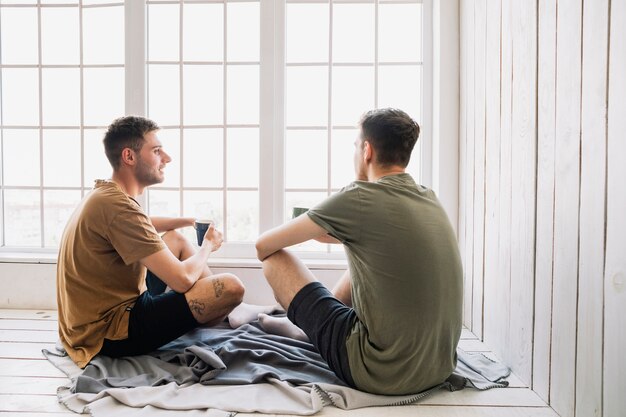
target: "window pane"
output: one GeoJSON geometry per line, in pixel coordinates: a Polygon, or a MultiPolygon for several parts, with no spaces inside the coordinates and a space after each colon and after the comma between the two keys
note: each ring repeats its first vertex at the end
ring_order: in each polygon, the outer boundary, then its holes
{"type": "Polygon", "coordinates": [[[331,146],[331,184],[334,189],[342,188],[355,180],[354,155],[355,147],[354,143],[358,136],[359,132],[357,129],[351,130],[342,129],[332,131],[331,146]]]}
{"type": "Polygon", "coordinates": [[[79,69],[69,68],[44,68],[42,71],[42,113],[44,125],[69,126],[78,126],[80,123],[80,78],[79,69]]]}
{"type": "MultiPolygon", "coordinates": [[[[214,221],[217,229],[223,232],[223,192],[219,191],[183,191],[184,216],[193,217],[199,219],[210,219],[214,221]]],[[[194,232],[192,241],[197,241],[194,232]]]]}
{"type": "Polygon", "coordinates": [[[355,126],[363,113],[374,108],[374,67],[334,67],[332,86],[333,91],[332,98],[332,123],[336,126],[355,126]]]}
{"type": "Polygon", "coordinates": [[[373,4],[334,4],[333,9],[333,62],[374,62],[375,9],[373,4]]]}
{"type": "Polygon", "coordinates": [[[20,129],[13,130],[6,129],[3,131],[4,185],[15,186],[36,186],[40,185],[40,159],[39,136],[38,130],[30,129],[20,129]]]}
{"type": "Polygon", "coordinates": [[[38,64],[38,25],[37,8],[3,8],[0,14],[0,45],[2,64],[38,64]]]}
{"type": "Polygon", "coordinates": [[[421,60],[421,40],[422,18],[421,13],[422,9],[420,4],[381,4],[379,7],[379,61],[384,62],[396,62],[417,61],[421,60]]]}
{"type": "Polygon", "coordinates": [[[287,18],[286,27],[286,62],[328,62],[329,12],[329,8],[328,4],[287,4],[286,9],[287,18]]]}
{"type": "Polygon", "coordinates": [[[43,176],[44,186],[70,186],[81,187],[81,155],[80,130],[57,130],[45,129],[43,132],[43,166],[44,174],[43,176]]]}
{"type": "Polygon", "coordinates": [[[44,192],[44,234],[45,246],[50,247],[55,247],[59,244],[63,231],[68,220],[81,199],[81,193],[79,190],[75,191],[66,190],[52,191],[48,190],[44,192]]]}
{"type": "Polygon", "coordinates": [[[122,6],[117,7],[87,8],[83,8],[83,62],[86,64],[123,64],[125,59],[124,56],[125,51],[124,44],[124,10],[122,6]]]}
{"type": "Polygon", "coordinates": [[[41,8],[41,20],[42,64],[79,64],[79,16],[77,7],[52,7],[52,8],[41,8]]]}
{"type": "MultiPolygon", "coordinates": [[[[292,218],[293,207],[298,207],[311,208],[328,197],[326,193],[312,192],[287,192],[285,195],[286,210],[285,211],[285,222],[292,218]]],[[[298,245],[291,246],[292,249],[300,251],[317,252],[325,252],[328,245],[311,240],[298,245]]]]}
{"type": "Polygon", "coordinates": [[[112,169],[111,165],[106,157],[102,140],[104,137],[105,131],[101,129],[85,129],[83,134],[84,136],[84,185],[89,188],[92,188],[96,179],[107,179],[111,177],[112,169]]]}
{"type": "Polygon", "coordinates": [[[179,71],[178,66],[172,65],[148,65],[148,114],[151,119],[161,126],[170,125],[178,125],[180,118],[180,107],[179,71]]]}
{"type": "Polygon", "coordinates": [[[327,188],[327,130],[288,130],[286,133],[286,147],[285,175],[287,188],[327,188]]]}
{"type": "Polygon", "coordinates": [[[414,66],[381,66],[379,69],[379,87],[378,108],[391,107],[398,108],[406,112],[419,123],[421,120],[421,67],[416,65],[414,66]]]}
{"type": "Polygon", "coordinates": [[[40,192],[36,190],[4,190],[5,216],[5,246],[41,247],[41,233],[40,192]]]}
{"type": "Polygon", "coordinates": [[[34,126],[39,125],[39,85],[38,70],[29,68],[20,68],[16,69],[4,68],[2,71],[2,99],[3,125],[19,125],[34,126]]]}
{"type": "Polygon", "coordinates": [[[259,195],[257,191],[229,191],[227,194],[228,214],[227,237],[228,242],[251,242],[255,241],[259,234],[259,227],[258,223],[259,213],[259,195]]]}
{"type": "Polygon", "coordinates": [[[164,171],[165,179],[160,185],[167,187],[180,187],[180,168],[181,164],[180,157],[180,129],[163,129],[156,133],[163,146],[163,150],[171,157],[172,161],[167,164],[164,171]]]}
{"type": "MultiPolygon", "coordinates": [[[[78,0],[41,0],[41,4],[78,4],[78,0]]],[[[88,4],[88,2],[84,1],[83,0],[83,4],[88,4]]],[[[12,2],[15,0],[9,0],[12,2]]],[[[107,0],[110,1],[112,0],[107,0]]]]}
{"type": "Polygon", "coordinates": [[[149,215],[154,216],[176,217],[180,217],[180,192],[176,191],[149,189],[148,194],[148,199],[149,215]]]}
{"type": "Polygon", "coordinates": [[[285,69],[286,75],[286,85],[285,90],[286,102],[285,106],[287,126],[326,126],[328,118],[328,67],[324,66],[317,67],[288,67],[285,69]]]}
{"type": "Polygon", "coordinates": [[[125,107],[124,97],[125,77],[123,68],[86,68],[83,70],[84,100],[84,124],[88,126],[107,126],[116,118],[125,114],[125,107]]]}
{"type": "Polygon", "coordinates": [[[228,187],[251,187],[258,188],[259,184],[259,128],[242,128],[240,129],[228,129],[227,134],[227,183],[228,187]]]}
{"type": "Polygon", "coordinates": [[[185,125],[222,125],[224,121],[223,118],[223,66],[219,65],[185,65],[183,68],[183,84],[184,88],[183,101],[183,119],[185,125]]]}
{"type": "Polygon", "coordinates": [[[223,61],[223,4],[184,4],[183,9],[183,57],[185,61],[223,61]]]}
{"type": "Polygon", "coordinates": [[[179,61],[179,16],[180,6],[176,4],[154,5],[149,3],[148,8],[148,60],[153,61],[179,61]]]}
{"type": "Polygon", "coordinates": [[[248,61],[259,62],[260,40],[260,27],[259,2],[253,3],[227,3],[227,61],[248,61]]]}
{"type": "Polygon", "coordinates": [[[184,186],[189,187],[223,187],[223,129],[184,129],[184,146],[183,153],[184,157],[183,168],[183,178],[184,186]]]}
{"type": "Polygon", "coordinates": [[[259,124],[259,65],[231,65],[227,67],[227,122],[230,124],[259,124]]]}

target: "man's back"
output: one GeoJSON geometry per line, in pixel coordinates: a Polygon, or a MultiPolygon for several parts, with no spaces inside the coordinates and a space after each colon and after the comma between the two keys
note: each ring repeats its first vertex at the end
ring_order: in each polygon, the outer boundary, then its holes
{"type": "Polygon", "coordinates": [[[59,312],[59,326],[61,341],[71,357],[79,366],[83,366],[101,349],[103,337],[113,340],[126,338],[128,333],[128,316],[127,309],[145,289],[145,268],[137,260],[166,247],[143,212],[138,204],[124,193],[115,183],[100,180],[93,191],[84,198],[68,222],[61,241],[57,271],[57,297],[59,312]]]}
{"type": "Polygon", "coordinates": [[[453,371],[456,363],[455,352],[461,329],[462,269],[456,239],[446,214],[432,191],[416,185],[408,173],[384,177],[374,182],[357,181],[310,211],[310,218],[344,243],[349,262],[352,284],[352,302],[359,319],[348,338],[347,347],[352,377],[360,388],[368,391],[393,394],[414,393],[439,383],[453,371]]]}

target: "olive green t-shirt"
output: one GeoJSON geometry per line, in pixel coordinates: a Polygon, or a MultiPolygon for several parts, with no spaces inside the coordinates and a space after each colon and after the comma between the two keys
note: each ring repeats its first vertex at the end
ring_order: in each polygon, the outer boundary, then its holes
{"type": "Polygon", "coordinates": [[[128,308],[133,305],[140,294],[146,290],[145,280],[146,269],[138,260],[165,248],[165,244],[138,203],[113,182],[99,180],[92,191],[83,199],[68,221],[61,240],[57,268],[57,297],[60,340],[71,358],[82,368],[100,351],[104,338],[118,340],[128,338],[128,308]]]}
{"type": "Polygon", "coordinates": [[[310,210],[308,214],[311,219],[344,244],[352,280],[352,303],[358,318],[346,341],[349,364],[353,380],[359,389],[373,393],[393,395],[416,393],[443,382],[453,371],[456,365],[456,350],[462,327],[462,267],[456,238],[447,216],[433,191],[416,184],[408,173],[383,177],[375,182],[355,181],[310,210]]]}

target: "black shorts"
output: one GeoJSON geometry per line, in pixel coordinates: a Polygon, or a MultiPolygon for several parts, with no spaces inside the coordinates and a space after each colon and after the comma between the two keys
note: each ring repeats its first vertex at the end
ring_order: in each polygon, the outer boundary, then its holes
{"type": "Polygon", "coordinates": [[[355,311],[334,297],[332,293],[319,282],[314,282],[305,286],[296,294],[288,308],[288,318],[305,332],[322,357],[337,376],[351,387],[355,387],[350,370],[346,346],[346,340],[357,318],[355,311]]]}
{"type": "Polygon", "coordinates": [[[128,339],[114,340],[105,339],[100,354],[112,357],[131,356],[143,354],[153,351],[200,325],[193,316],[184,294],[171,291],[157,295],[151,295],[149,291],[145,291],[138,298],[130,311],[128,330],[128,339]]]}

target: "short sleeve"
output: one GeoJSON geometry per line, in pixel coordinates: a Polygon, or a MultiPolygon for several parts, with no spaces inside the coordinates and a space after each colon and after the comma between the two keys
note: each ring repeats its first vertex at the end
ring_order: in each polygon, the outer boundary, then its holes
{"type": "Polygon", "coordinates": [[[308,216],[317,224],[328,232],[328,234],[344,243],[356,240],[360,237],[361,231],[361,209],[360,192],[358,183],[354,182],[329,197],[307,212],[308,216]]]}
{"type": "Polygon", "coordinates": [[[165,244],[150,221],[147,215],[138,210],[129,209],[121,212],[115,217],[109,226],[108,231],[108,238],[114,248],[127,266],[138,261],[143,258],[166,248],[165,244]]]}

